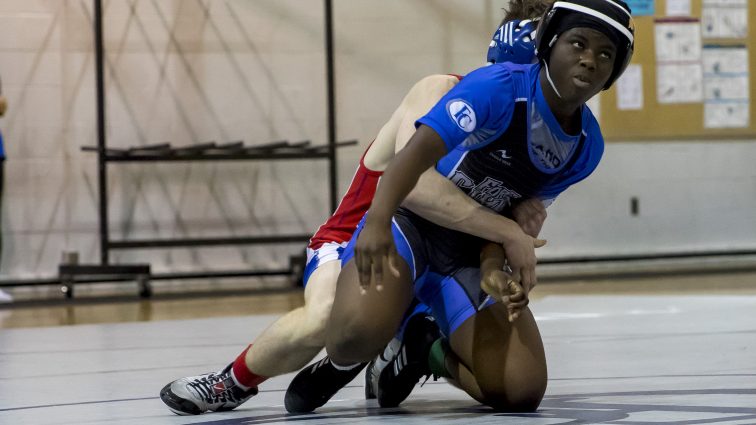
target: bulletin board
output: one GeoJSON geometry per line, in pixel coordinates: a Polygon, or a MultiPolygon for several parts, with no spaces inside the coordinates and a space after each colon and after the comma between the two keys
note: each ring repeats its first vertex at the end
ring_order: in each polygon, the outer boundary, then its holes
{"type": "MultiPolygon", "coordinates": [[[[706,93],[701,101],[686,103],[668,103],[659,101],[657,90],[657,55],[655,43],[655,26],[667,19],[676,20],[686,20],[683,16],[670,17],[666,15],[666,3],[673,0],[654,0],[648,2],[654,10],[654,16],[635,16],[635,51],[631,64],[641,65],[635,68],[636,74],[641,76],[642,106],[638,109],[628,109],[618,106],[617,84],[607,91],[601,93],[599,101],[600,107],[599,118],[604,136],[609,141],[616,141],[682,139],[702,139],[706,140],[747,138],[756,137],[756,81],[756,45],[753,27],[756,23],[756,2],[747,1],[747,33],[744,37],[732,38],[715,38],[703,37],[701,43],[705,50],[714,46],[747,51],[747,59],[743,59],[744,67],[747,63],[748,74],[742,74],[741,81],[748,85],[745,108],[741,109],[742,120],[747,120],[744,127],[730,128],[711,128],[705,124],[706,116],[711,116],[711,110],[705,111],[707,103],[706,93]]],[[[704,2],[713,0],[689,0],[691,14],[687,18],[689,22],[698,21],[703,25],[707,22],[702,15],[704,2]]]]}

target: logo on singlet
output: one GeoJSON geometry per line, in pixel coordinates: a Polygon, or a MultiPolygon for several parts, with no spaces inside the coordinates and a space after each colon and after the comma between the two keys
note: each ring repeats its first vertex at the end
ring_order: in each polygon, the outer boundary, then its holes
{"type": "Polygon", "coordinates": [[[541,162],[544,166],[550,169],[554,169],[558,168],[562,163],[561,159],[552,150],[540,145],[537,145],[532,148],[536,154],[541,162]]]}
{"type": "Polygon", "coordinates": [[[491,151],[488,155],[498,162],[508,167],[512,165],[511,163],[512,157],[508,154],[506,149],[500,149],[491,151]]]}
{"type": "Polygon", "coordinates": [[[481,183],[476,183],[475,180],[461,171],[457,170],[451,178],[455,184],[472,198],[482,205],[487,207],[499,213],[511,205],[512,201],[521,198],[521,195],[515,191],[508,188],[502,182],[491,177],[486,177],[481,183]]]}
{"type": "Polygon", "coordinates": [[[449,114],[458,126],[464,131],[470,133],[474,131],[477,124],[475,112],[469,104],[463,100],[459,99],[451,100],[447,105],[447,110],[449,114]]]}

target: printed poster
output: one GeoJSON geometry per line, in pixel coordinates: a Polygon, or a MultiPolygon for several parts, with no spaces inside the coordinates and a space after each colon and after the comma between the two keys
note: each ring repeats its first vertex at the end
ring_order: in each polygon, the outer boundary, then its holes
{"type": "Polygon", "coordinates": [[[617,81],[617,106],[618,110],[639,110],[643,108],[643,99],[642,68],[640,64],[631,64],[617,81]]]}
{"type": "Polygon", "coordinates": [[[695,103],[703,101],[703,72],[701,60],[702,50],[700,21],[693,18],[669,18],[665,19],[657,19],[655,27],[655,42],[657,66],[657,101],[663,104],[686,103],[695,103]]]}
{"type": "Polygon", "coordinates": [[[691,0],[666,0],[666,16],[691,16],[692,13],[691,8],[691,0]]]}
{"type": "Polygon", "coordinates": [[[703,38],[731,39],[744,39],[748,36],[747,0],[703,0],[703,7],[702,15],[703,25],[703,38]]]}
{"type": "Polygon", "coordinates": [[[705,91],[704,120],[704,128],[737,128],[748,127],[750,123],[750,94],[748,52],[746,46],[734,46],[708,45],[703,48],[704,87],[705,91]]]}

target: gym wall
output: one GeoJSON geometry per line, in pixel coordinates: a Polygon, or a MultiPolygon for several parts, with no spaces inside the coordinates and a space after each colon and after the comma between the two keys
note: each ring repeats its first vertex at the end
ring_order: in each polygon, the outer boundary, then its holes
{"type": "MultiPolygon", "coordinates": [[[[107,97],[108,146],[119,148],[167,142],[179,146],[211,141],[262,144],[278,140],[326,142],[323,3],[315,0],[112,0],[104,2],[107,97]]],[[[96,144],[92,1],[5,0],[0,5],[0,74],[10,110],[0,123],[7,144],[6,181],[3,209],[3,256],[0,279],[54,276],[63,251],[77,251],[81,262],[98,262],[96,158],[79,147],[96,144]]],[[[752,213],[756,208],[756,143],[752,140],[704,141],[688,140],[625,142],[608,142],[603,163],[587,181],[563,194],[551,208],[543,235],[550,243],[539,252],[543,258],[756,249],[756,226],[752,213]],[[637,198],[637,215],[631,214],[631,198],[637,198]]],[[[340,191],[346,190],[359,156],[414,82],[431,73],[465,73],[483,64],[490,35],[503,15],[504,2],[489,0],[338,0],[334,2],[338,140],[359,139],[360,146],[339,150],[340,191]]],[[[110,226],[112,238],[207,236],[313,232],[328,215],[326,162],[320,161],[109,165],[110,226]]],[[[287,266],[289,255],[303,249],[297,245],[126,251],[113,252],[112,262],[150,261],[155,272],[254,267],[287,266]]]]}

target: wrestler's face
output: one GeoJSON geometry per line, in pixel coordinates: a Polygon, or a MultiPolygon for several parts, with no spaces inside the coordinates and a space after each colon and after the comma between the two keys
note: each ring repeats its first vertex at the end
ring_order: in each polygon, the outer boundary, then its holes
{"type": "Polygon", "coordinates": [[[568,102],[583,103],[602,90],[612,73],[615,62],[616,46],[602,33],[593,29],[580,27],[569,29],[560,35],[551,51],[549,66],[551,76],[557,89],[563,100],[568,102]]]}

